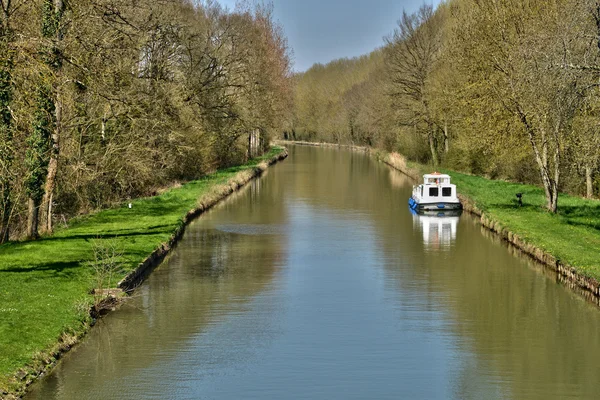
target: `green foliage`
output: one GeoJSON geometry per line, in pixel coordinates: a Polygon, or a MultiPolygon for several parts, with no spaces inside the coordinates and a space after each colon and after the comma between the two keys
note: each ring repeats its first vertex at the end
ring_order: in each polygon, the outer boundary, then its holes
{"type": "Polygon", "coordinates": [[[389,106],[383,93],[384,89],[381,79],[383,67],[383,54],[378,50],[369,55],[358,58],[336,60],[326,65],[317,64],[307,71],[295,77],[295,114],[293,123],[287,134],[292,139],[329,142],[389,146],[389,137],[393,135],[393,128],[387,123],[389,119],[381,117],[388,114],[389,106]]]}
{"type": "Polygon", "coordinates": [[[149,195],[175,182],[197,179],[221,167],[238,164],[248,159],[248,132],[262,132],[259,142],[264,150],[273,134],[282,130],[290,121],[291,96],[289,50],[281,29],[274,21],[269,6],[241,6],[232,12],[225,11],[216,2],[165,1],[141,0],[136,2],[100,0],[93,5],[85,0],[45,0],[35,1],[15,0],[10,3],[10,25],[14,33],[14,68],[10,80],[13,85],[11,104],[13,124],[11,150],[0,154],[0,164],[6,165],[13,154],[11,197],[16,199],[10,224],[13,240],[22,236],[27,217],[26,195],[18,195],[25,189],[37,198],[44,195],[43,178],[50,156],[57,160],[58,169],[52,199],[53,221],[61,220],[109,206],[124,199],[149,195]],[[43,76],[47,99],[52,99],[54,107],[40,99],[39,76],[43,76]],[[54,134],[50,154],[47,145],[48,133],[54,134]],[[38,57],[30,57],[35,48],[38,57]]]}
{"type": "Polygon", "coordinates": [[[14,174],[12,170],[12,165],[14,160],[13,137],[14,133],[13,130],[11,106],[13,99],[13,81],[12,77],[14,66],[14,51],[11,46],[13,38],[12,31],[6,21],[2,21],[2,26],[0,29],[0,244],[8,240],[9,232],[10,217],[13,209],[12,197],[12,187],[14,179],[14,174]]]}
{"type": "Polygon", "coordinates": [[[57,10],[55,4],[55,0],[43,0],[42,7],[42,36],[45,38],[54,38],[59,31],[61,27],[61,20],[64,14],[64,6],[57,10]]]}
{"type": "Polygon", "coordinates": [[[13,85],[12,78],[13,62],[11,52],[8,43],[8,38],[0,38],[0,52],[3,54],[0,57],[0,180],[4,180],[9,175],[10,165],[12,164],[13,154],[12,143],[13,137],[12,114],[10,109],[13,98],[13,85]]]}
{"type": "Polygon", "coordinates": [[[42,37],[46,39],[50,39],[53,43],[49,45],[45,45],[41,52],[41,57],[43,61],[55,71],[61,69],[63,62],[61,52],[54,41],[61,35],[61,24],[65,9],[64,4],[61,9],[56,9],[55,0],[43,0],[42,7],[42,30],[41,28],[42,37]]]}
{"type": "MultiPolygon", "coordinates": [[[[6,163],[6,170],[11,163],[12,159],[12,152],[10,147],[13,139],[13,132],[11,106],[13,99],[13,77],[12,77],[14,66],[14,51],[11,47],[11,33],[1,30],[0,33],[0,161],[6,163]]],[[[6,172],[4,171],[0,176],[6,176],[6,172]]],[[[0,170],[4,169],[0,164],[0,170]]]]}
{"type": "MultiPolygon", "coordinates": [[[[11,58],[5,59],[0,59],[0,126],[7,130],[3,132],[6,136],[8,140],[12,139],[7,135],[10,135],[10,129],[6,129],[11,125],[12,116],[10,111],[10,107],[13,95],[12,94],[12,76],[11,72],[13,67],[11,58]]],[[[6,46],[0,46],[1,50],[5,50],[6,46]]]]}

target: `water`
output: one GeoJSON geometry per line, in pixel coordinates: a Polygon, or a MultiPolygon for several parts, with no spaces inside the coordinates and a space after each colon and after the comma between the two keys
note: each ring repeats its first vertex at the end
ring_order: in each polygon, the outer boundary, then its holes
{"type": "Polygon", "coordinates": [[[411,216],[406,203],[413,184],[403,175],[356,152],[292,146],[289,159],[267,171],[267,175],[191,224],[178,248],[121,309],[100,321],[83,342],[68,354],[52,374],[34,386],[27,399],[395,399],[399,398],[456,399],[532,399],[599,398],[598,360],[600,356],[600,310],[556,282],[557,278],[488,234],[468,214],[455,219],[411,216]]]}

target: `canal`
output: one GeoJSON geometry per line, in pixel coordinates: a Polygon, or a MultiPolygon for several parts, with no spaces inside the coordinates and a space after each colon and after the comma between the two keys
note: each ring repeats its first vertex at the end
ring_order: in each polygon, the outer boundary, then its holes
{"type": "Polygon", "coordinates": [[[532,399],[599,398],[598,361],[600,357],[600,310],[556,282],[556,277],[484,231],[470,215],[445,219],[413,216],[406,205],[413,185],[408,178],[363,154],[342,150],[293,146],[288,159],[191,224],[179,246],[120,309],[99,321],[82,343],[64,357],[56,369],[33,387],[27,399],[395,399],[400,398],[455,399],[532,399]]]}

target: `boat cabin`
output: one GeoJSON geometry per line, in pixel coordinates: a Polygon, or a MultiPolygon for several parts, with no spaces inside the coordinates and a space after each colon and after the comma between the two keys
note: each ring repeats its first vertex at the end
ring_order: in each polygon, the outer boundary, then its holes
{"type": "Polygon", "coordinates": [[[412,201],[408,201],[412,208],[427,209],[460,208],[460,202],[457,196],[456,186],[450,183],[451,179],[449,175],[435,172],[431,174],[424,174],[423,179],[424,183],[413,188],[412,201]]]}
{"type": "Polygon", "coordinates": [[[445,174],[433,173],[435,174],[428,174],[424,175],[424,183],[427,184],[432,184],[436,185],[445,184],[450,184],[450,176],[445,174]]]}

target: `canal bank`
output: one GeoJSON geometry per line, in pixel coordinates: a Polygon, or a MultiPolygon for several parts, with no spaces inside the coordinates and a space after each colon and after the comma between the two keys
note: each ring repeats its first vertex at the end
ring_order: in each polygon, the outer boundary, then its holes
{"type": "MultiPolygon", "coordinates": [[[[535,186],[488,179],[481,177],[468,175],[449,170],[442,170],[452,176],[453,181],[457,186],[464,209],[478,218],[482,226],[498,235],[505,241],[557,273],[559,281],[600,306],[600,202],[562,194],[559,200],[559,212],[556,216],[545,211],[543,190],[535,186]],[[523,193],[523,205],[519,206],[516,199],[516,193],[523,193]]],[[[372,148],[349,145],[342,145],[338,147],[367,152],[393,168],[402,172],[415,181],[421,180],[423,174],[431,172],[432,167],[409,162],[401,155],[372,148]]],[[[283,143],[330,147],[339,146],[334,144],[306,142],[282,142],[283,143]]]]}
{"type": "Polygon", "coordinates": [[[98,297],[90,295],[90,290],[97,287],[98,275],[98,253],[107,252],[115,267],[106,288],[118,286],[129,292],[168,254],[183,234],[189,222],[260,175],[271,165],[287,157],[286,148],[273,148],[269,153],[244,165],[216,172],[198,181],[191,182],[155,197],[132,200],[131,204],[103,211],[73,220],[68,227],[59,228],[55,235],[32,242],[15,242],[0,246],[0,399],[18,398],[33,381],[50,370],[64,353],[72,348],[88,331],[93,322],[89,312],[97,303],[98,297]]]}

